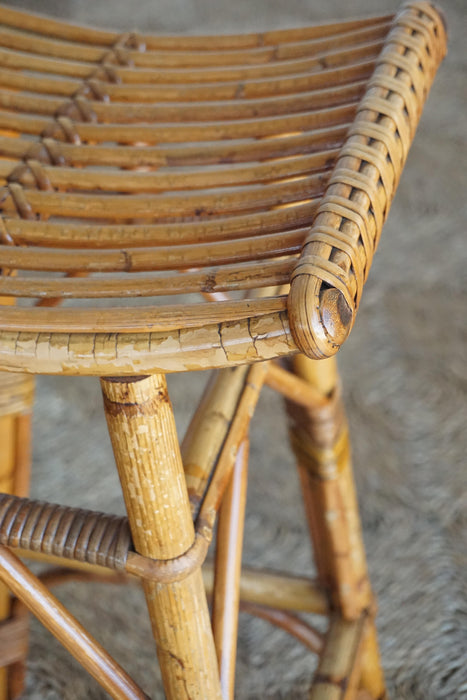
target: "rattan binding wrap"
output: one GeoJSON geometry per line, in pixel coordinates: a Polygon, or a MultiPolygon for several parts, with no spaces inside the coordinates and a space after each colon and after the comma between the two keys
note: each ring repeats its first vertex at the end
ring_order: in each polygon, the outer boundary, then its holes
{"type": "Polygon", "coordinates": [[[16,497],[0,493],[0,544],[103,566],[123,571],[132,542],[127,518],[16,497]]]}
{"type": "Polygon", "coordinates": [[[336,352],[351,330],[366,279],[425,101],[437,68],[445,53],[445,30],[438,13],[428,2],[409,2],[397,17],[388,36],[365,95],[360,104],[346,143],[342,149],[299,260],[292,274],[291,290],[288,301],[292,334],[300,350],[311,357],[328,357],[336,352]]]}

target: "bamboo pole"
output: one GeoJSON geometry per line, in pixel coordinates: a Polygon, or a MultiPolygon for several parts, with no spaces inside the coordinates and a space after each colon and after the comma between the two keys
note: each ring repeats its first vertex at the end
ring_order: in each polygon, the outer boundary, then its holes
{"type": "MultiPolygon", "coordinates": [[[[7,493],[12,493],[14,489],[15,440],[15,429],[16,417],[13,415],[4,415],[0,417],[0,490],[7,493]]],[[[0,620],[5,620],[9,617],[11,609],[11,597],[8,589],[2,584],[0,584],[0,620]]],[[[0,700],[8,700],[8,668],[4,667],[0,669],[0,700]]]]}
{"type": "Polygon", "coordinates": [[[344,621],[338,615],[331,619],[330,626],[326,637],[324,649],[316,672],[313,686],[310,696],[310,700],[354,700],[357,690],[363,638],[367,617],[364,615],[353,622],[344,621]]]}
{"type": "Polygon", "coordinates": [[[217,533],[215,573],[212,608],[213,632],[220,672],[221,688],[224,700],[232,700],[234,696],[234,689],[239,605],[240,601],[240,584],[243,536],[247,486],[249,441],[245,437],[238,451],[231,479],[226,491],[219,513],[217,533]]]}
{"type": "MultiPolygon", "coordinates": [[[[131,379],[101,380],[108,425],[136,549],[140,554],[156,559],[173,559],[183,554],[194,542],[194,530],[173,415],[163,374],[131,379]]],[[[145,581],[144,587],[166,694],[169,700],[195,698],[210,700],[221,697],[217,664],[201,571],[197,570],[183,580],[169,585],[145,581]]]]}
{"type": "Polygon", "coordinates": [[[193,518],[196,518],[203,497],[230,425],[234,417],[236,408],[243,388],[248,367],[241,366],[235,368],[222,370],[212,374],[198,406],[188,427],[181,446],[181,450],[193,518]]]}
{"type": "Polygon", "coordinates": [[[302,409],[288,404],[291,417],[291,439],[297,457],[307,516],[314,548],[319,578],[323,586],[328,588],[334,604],[346,620],[357,619],[370,605],[372,600],[367,571],[352,470],[348,432],[343,405],[339,395],[337,367],[334,359],[314,361],[299,355],[293,365],[298,375],[313,386],[313,392],[318,391],[327,402],[323,407],[314,409],[302,409]]]}
{"type": "MultiPolygon", "coordinates": [[[[264,605],[272,608],[324,615],[328,612],[328,601],[324,592],[312,579],[248,567],[243,567],[240,582],[240,597],[242,601],[258,605],[264,605]]],[[[15,553],[22,558],[35,560],[59,567],[65,566],[71,574],[95,576],[95,580],[108,580],[137,582],[138,578],[134,576],[111,571],[104,567],[70,559],[64,560],[60,557],[27,550],[15,549],[15,553]]],[[[202,572],[206,593],[211,596],[213,590],[214,582],[214,564],[208,561],[203,566],[202,572]]]]}
{"type": "Polygon", "coordinates": [[[363,644],[361,671],[359,682],[359,687],[368,693],[372,699],[381,700],[387,700],[387,695],[385,687],[385,682],[381,662],[378,643],[376,627],[373,617],[370,617],[365,632],[365,636],[363,644]]]}
{"type": "MultiPolygon", "coordinates": [[[[0,492],[26,497],[29,490],[31,454],[31,414],[34,386],[34,379],[23,375],[8,375],[0,372],[0,492]]],[[[0,700],[7,700],[7,698],[19,696],[23,690],[25,667],[24,661],[17,660],[7,668],[0,668],[0,700]]],[[[11,604],[11,595],[7,588],[0,583],[0,620],[5,620],[15,612],[11,604]]]]}

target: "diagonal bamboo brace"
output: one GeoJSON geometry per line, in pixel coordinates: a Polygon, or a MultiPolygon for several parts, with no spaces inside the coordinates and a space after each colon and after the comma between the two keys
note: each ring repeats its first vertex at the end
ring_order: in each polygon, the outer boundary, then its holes
{"type": "MultiPolygon", "coordinates": [[[[136,551],[141,555],[155,559],[173,559],[187,551],[193,542],[195,536],[174,419],[164,375],[127,379],[101,379],[106,416],[136,551]]],[[[167,584],[144,581],[144,588],[161,668],[166,695],[169,700],[195,698],[206,700],[221,698],[218,669],[201,572],[199,568],[183,580],[167,584]]]]}

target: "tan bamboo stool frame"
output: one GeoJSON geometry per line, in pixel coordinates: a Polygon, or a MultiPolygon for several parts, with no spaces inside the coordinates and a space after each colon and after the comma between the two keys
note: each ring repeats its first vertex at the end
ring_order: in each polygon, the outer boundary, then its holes
{"type": "Polygon", "coordinates": [[[408,1],[398,14],[300,29],[214,37],[173,37],[115,33],[76,26],[2,7],[0,37],[0,371],[0,580],[12,591],[0,590],[0,700],[19,696],[27,647],[27,610],[33,612],[115,699],[149,697],[50,593],[50,587],[71,578],[120,582],[142,580],[167,698],[233,698],[238,610],[243,609],[287,630],[320,657],[310,696],[314,700],[386,698],[374,624],[375,605],[368,579],[352,475],[347,427],[334,356],[350,332],[372,260],[429,88],[447,47],[444,21],[430,3],[408,1]],[[105,411],[128,514],[127,518],[27,500],[33,375],[40,373],[101,376],[105,411]],[[248,426],[264,383],[284,394],[317,568],[317,579],[241,567],[248,457],[248,426]],[[215,369],[180,447],[164,374],[199,369],[215,369]],[[37,579],[16,555],[46,559],[58,566],[37,579]],[[300,618],[300,611],[329,616],[329,629],[324,637],[300,618]],[[204,563],[217,518],[217,540],[213,563],[204,563]],[[137,306],[116,302],[131,298],[144,300],[137,306]],[[163,305],[145,299],[164,296],[163,305]],[[212,600],[212,624],[205,591],[212,600]],[[60,307],[64,299],[81,303],[60,307]]]}

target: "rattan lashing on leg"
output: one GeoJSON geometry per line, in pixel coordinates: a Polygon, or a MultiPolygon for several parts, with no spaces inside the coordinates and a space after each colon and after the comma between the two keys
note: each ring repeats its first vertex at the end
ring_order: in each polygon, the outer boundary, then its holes
{"type": "MultiPolygon", "coordinates": [[[[136,576],[143,582],[168,698],[232,698],[238,607],[286,629],[319,657],[312,699],[379,700],[385,696],[374,623],[375,609],[367,574],[351,468],[347,429],[334,360],[315,361],[334,354],[348,335],[426,96],[445,50],[445,24],[429,2],[407,2],[399,14],[303,29],[214,37],[159,37],[82,28],[3,7],[0,58],[0,296],[0,370],[101,376],[107,420],[128,512],[125,518],[26,499],[29,420],[19,407],[30,394],[31,382],[23,375],[5,375],[4,386],[16,387],[5,399],[0,386],[0,468],[4,494],[0,498],[0,576],[19,597],[15,610],[31,609],[115,698],[142,698],[146,695],[43,587],[72,579],[124,582],[136,576]],[[318,574],[317,582],[288,574],[240,568],[249,425],[264,382],[286,397],[318,574]],[[209,384],[179,449],[164,372],[220,368],[209,384]],[[34,578],[5,547],[70,567],[34,578]],[[200,293],[204,303],[148,304],[146,298],[200,293]],[[329,616],[330,624],[325,638],[299,616],[300,611],[329,616]],[[201,570],[219,513],[216,561],[201,570]],[[213,600],[213,636],[202,579],[213,600]],[[143,298],[140,306],[120,306],[114,299],[143,298]],[[290,366],[261,362],[296,355],[290,366]],[[67,299],[81,299],[81,306],[58,308],[67,299]],[[12,304],[20,296],[36,303],[12,304]]],[[[0,625],[0,666],[22,661],[27,643],[24,617],[13,616],[0,625]]],[[[10,673],[10,695],[19,694],[19,673],[10,673]]],[[[0,616],[8,613],[9,597],[0,598],[0,616]]],[[[0,692],[8,693],[5,673],[0,692]]]]}
{"type": "Polygon", "coordinates": [[[288,402],[291,441],[296,456],[319,579],[330,594],[333,607],[337,614],[331,624],[322,661],[318,668],[313,699],[351,697],[351,688],[362,687],[370,692],[370,697],[381,699],[384,695],[384,684],[376,641],[374,622],[374,604],[368,577],[353,477],[347,425],[342,401],[335,357],[318,362],[299,355],[294,360],[294,372],[311,385],[313,398],[317,393],[325,402],[308,408],[288,402]],[[352,642],[344,642],[348,634],[352,642]],[[344,661],[346,649],[350,656],[344,661]],[[337,650],[326,651],[335,646],[337,650]]]}

